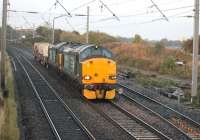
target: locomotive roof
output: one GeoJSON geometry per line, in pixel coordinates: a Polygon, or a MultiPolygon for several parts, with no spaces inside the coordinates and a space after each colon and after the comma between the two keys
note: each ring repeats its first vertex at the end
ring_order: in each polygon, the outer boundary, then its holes
{"type": "Polygon", "coordinates": [[[52,46],[53,49],[58,49],[64,45],[68,43],[67,42],[63,42],[52,46]]]}
{"type": "Polygon", "coordinates": [[[61,51],[66,52],[74,52],[79,53],[86,49],[87,48],[95,46],[94,47],[96,46],[92,44],[75,44],[73,45],[64,45],[62,48],[64,49],[61,51]]]}
{"type": "Polygon", "coordinates": [[[79,53],[90,47],[96,47],[96,45],[92,44],[84,44],[72,42],[63,42],[56,45],[52,45],[54,46],[52,48],[56,49],[62,52],[68,52],[79,53]]]}

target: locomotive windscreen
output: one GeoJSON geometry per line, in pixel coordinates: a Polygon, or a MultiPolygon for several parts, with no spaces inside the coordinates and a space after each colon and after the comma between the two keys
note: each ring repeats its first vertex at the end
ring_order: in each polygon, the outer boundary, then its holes
{"type": "Polygon", "coordinates": [[[105,48],[93,46],[94,47],[90,47],[86,49],[80,53],[80,60],[82,60],[93,57],[101,57],[112,58],[112,53],[108,50],[105,48]]]}

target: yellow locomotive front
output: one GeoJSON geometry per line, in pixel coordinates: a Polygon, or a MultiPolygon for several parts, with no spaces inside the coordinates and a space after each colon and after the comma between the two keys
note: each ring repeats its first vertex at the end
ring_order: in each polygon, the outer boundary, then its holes
{"type": "Polygon", "coordinates": [[[116,77],[116,62],[111,59],[112,54],[107,49],[103,48],[99,48],[95,47],[97,48],[90,48],[90,53],[92,53],[92,57],[90,58],[88,58],[81,62],[81,69],[83,90],[82,91],[84,96],[88,99],[112,99],[115,97],[116,91],[115,93],[116,77]]]}

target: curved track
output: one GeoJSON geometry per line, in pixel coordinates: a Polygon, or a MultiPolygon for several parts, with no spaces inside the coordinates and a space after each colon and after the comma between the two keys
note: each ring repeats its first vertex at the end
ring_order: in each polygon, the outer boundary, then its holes
{"type": "Polygon", "coordinates": [[[42,109],[51,127],[54,134],[58,140],[72,139],[75,140],[89,140],[87,139],[95,140],[95,139],[88,129],[87,129],[75,115],[72,111],[62,100],[57,94],[56,92],[49,84],[36,68],[23,57],[16,57],[17,61],[20,65],[24,71],[33,89],[35,94],[38,99],[42,109]]]}
{"type": "Polygon", "coordinates": [[[137,102],[139,103],[150,110],[160,115],[176,127],[184,133],[187,134],[190,139],[194,139],[195,140],[200,139],[200,124],[197,122],[196,122],[187,116],[163,104],[158,101],[147,96],[132,89],[124,85],[120,84],[118,84],[120,88],[121,87],[124,88],[124,92],[122,95],[122,96],[126,96],[126,98],[135,102],[137,102]]]}

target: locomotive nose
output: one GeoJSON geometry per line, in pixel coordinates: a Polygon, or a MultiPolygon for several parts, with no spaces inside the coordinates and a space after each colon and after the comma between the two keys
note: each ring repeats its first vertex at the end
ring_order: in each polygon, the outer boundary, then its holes
{"type": "Polygon", "coordinates": [[[82,64],[82,76],[83,74],[82,82],[85,83],[108,83],[112,84],[116,83],[116,63],[113,61],[108,59],[102,58],[94,58],[94,59],[87,61],[83,63],[82,64]],[[86,76],[90,76],[91,78],[86,79],[86,76]]]}

